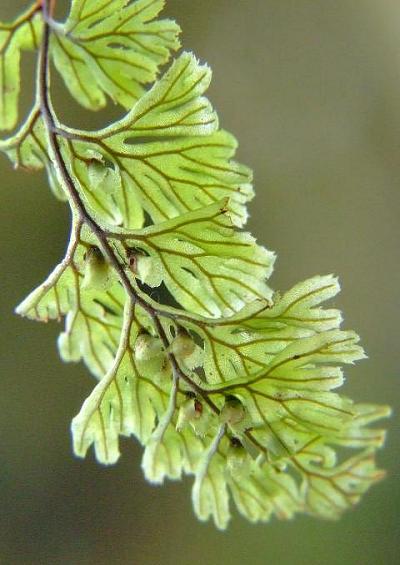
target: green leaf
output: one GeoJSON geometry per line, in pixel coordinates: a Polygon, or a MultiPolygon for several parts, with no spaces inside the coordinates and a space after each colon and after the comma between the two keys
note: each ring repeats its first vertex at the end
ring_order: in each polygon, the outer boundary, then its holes
{"type": "Polygon", "coordinates": [[[274,514],[280,519],[290,519],[298,512],[303,511],[303,506],[302,499],[295,481],[290,475],[277,470],[269,464],[260,465],[254,462],[249,475],[237,477],[231,475],[229,479],[229,486],[235,503],[240,514],[251,522],[268,522],[274,514]]]}
{"type": "MultiPolygon", "coordinates": [[[[330,275],[325,277],[315,277],[297,285],[271,306],[271,302],[258,300],[242,309],[238,314],[225,320],[196,324],[186,323],[187,327],[198,334],[205,344],[205,360],[204,364],[205,376],[209,383],[222,383],[233,379],[242,378],[261,370],[280,352],[288,346],[301,338],[309,337],[319,332],[338,328],[342,320],[339,310],[321,308],[320,304],[336,295],[340,288],[337,279],[330,275]]],[[[341,382],[339,374],[337,384],[341,382]]]]}
{"type": "Polygon", "coordinates": [[[119,234],[127,247],[139,249],[149,255],[156,265],[161,265],[160,285],[162,279],[174,299],[190,312],[213,317],[230,315],[239,310],[247,303],[257,299],[269,299],[272,294],[265,282],[273,270],[274,255],[256,244],[254,239],[249,233],[239,233],[233,227],[227,199],[219,203],[139,231],[123,232],[119,234]]]}
{"type": "Polygon", "coordinates": [[[11,130],[15,127],[18,117],[18,101],[20,89],[20,65],[21,51],[37,49],[40,42],[43,25],[41,18],[37,13],[39,9],[38,3],[35,3],[11,23],[4,23],[0,22],[0,130],[11,130]]]}
{"type": "Polygon", "coordinates": [[[390,407],[384,405],[362,404],[354,404],[352,410],[354,417],[346,425],[340,434],[335,437],[335,443],[346,447],[373,448],[379,448],[383,446],[386,434],[385,430],[368,426],[383,418],[387,418],[391,415],[391,411],[390,407]]]}
{"type": "Polygon", "coordinates": [[[52,35],[51,50],[55,65],[73,97],[86,108],[96,111],[106,105],[106,94],[115,102],[128,109],[144,94],[144,86],[154,81],[160,66],[168,61],[171,51],[180,48],[178,37],[181,28],[171,20],[160,20],[156,19],[164,4],[164,0],[106,0],[73,0],[70,14],[64,25],[57,24],[52,35]]]}
{"type": "Polygon", "coordinates": [[[258,372],[213,390],[222,390],[239,397],[250,415],[253,425],[268,427],[272,422],[283,421],[287,418],[299,423],[312,432],[321,433],[329,437],[341,431],[343,424],[354,416],[351,410],[352,404],[349,400],[331,392],[330,389],[340,385],[342,376],[336,365],[364,357],[362,350],[357,344],[358,338],[353,332],[344,332],[335,330],[299,340],[289,345],[277,355],[258,372]]]}
{"type": "Polygon", "coordinates": [[[207,66],[200,66],[192,54],[184,53],[174,63],[167,73],[135,105],[125,118],[96,133],[82,132],[71,129],[67,130],[67,139],[59,137],[66,163],[70,165],[70,172],[90,206],[107,224],[122,225],[126,228],[141,228],[145,221],[145,214],[149,215],[154,224],[220,201],[229,196],[232,221],[239,226],[246,222],[247,214],[245,204],[253,196],[250,170],[230,160],[238,144],[230,134],[219,130],[217,117],[209,102],[201,96],[209,85],[211,74],[207,66]],[[110,194],[93,186],[88,171],[88,164],[92,163],[94,152],[117,173],[120,179],[114,193],[110,194]]]}
{"type": "Polygon", "coordinates": [[[247,455],[248,461],[242,461],[233,467],[229,465],[231,451],[244,448],[234,446],[225,438],[221,438],[221,430],[210,443],[197,467],[192,493],[192,498],[195,511],[200,520],[207,520],[212,517],[218,529],[225,529],[230,519],[229,500],[231,496],[239,512],[252,522],[261,521],[267,521],[274,515],[281,519],[290,519],[298,512],[303,510],[304,504],[296,481],[290,476],[277,470],[268,463],[263,463],[253,460],[247,455]]]}
{"type": "Polygon", "coordinates": [[[301,454],[296,457],[296,465],[303,474],[303,478],[301,490],[304,497],[307,511],[316,516],[328,519],[338,519],[343,512],[359,502],[362,495],[375,483],[383,479],[386,473],[377,469],[374,460],[374,451],[367,450],[334,467],[326,468],[315,465],[312,461],[316,454],[301,454]]]}

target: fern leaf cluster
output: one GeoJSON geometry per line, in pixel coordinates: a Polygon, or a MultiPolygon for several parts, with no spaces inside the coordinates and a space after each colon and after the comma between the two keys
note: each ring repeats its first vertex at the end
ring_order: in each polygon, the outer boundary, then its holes
{"type": "Polygon", "coordinates": [[[190,53],[180,53],[165,71],[160,71],[179,47],[177,23],[159,17],[164,0],[73,0],[65,23],[53,20],[54,2],[38,1],[11,24],[0,24],[0,128],[12,131],[17,122],[20,51],[37,50],[36,102],[16,132],[0,142],[0,148],[19,169],[47,171],[52,192],[71,207],[71,238],[63,261],[17,308],[18,314],[43,322],[65,319],[65,328],[58,340],[60,355],[67,362],[83,361],[98,382],[72,423],[73,451],[82,458],[92,446],[100,463],[115,464],[120,454],[120,436],[134,436],[144,447],[142,466],[146,479],[157,484],[187,474],[194,476],[192,495],[195,512],[202,521],[212,517],[218,528],[226,528],[232,506],[251,521],[268,521],[272,515],[285,519],[302,512],[333,519],[357,502],[369,486],[384,476],[374,463],[375,450],[383,445],[384,431],[370,425],[389,414],[388,407],[356,403],[334,391],[343,384],[343,367],[365,357],[356,333],[341,329],[341,312],[323,305],[340,291],[335,276],[317,276],[299,284],[281,296],[267,285],[276,257],[242,229],[247,219],[246,205],[253,196],[251,170],[235,162],[236,138],[220,128],[217,114],[205,95],[212,73],[190,53]],[[104,107],[108,97],[128,111],[125,116],[97,132],[72,129],[59,122],[51,102],[51,62],[75,100],[90,111],[104,107]]]}

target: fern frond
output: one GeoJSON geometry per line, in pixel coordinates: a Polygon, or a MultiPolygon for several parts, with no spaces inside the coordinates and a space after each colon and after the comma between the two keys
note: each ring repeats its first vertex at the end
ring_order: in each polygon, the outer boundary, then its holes
{"type": "Polygon", "coordinates": [[[137,0],[133,3],[129,0],[108,0],[104,2],[97,0],[72,0],[70,13],[64,25],[55,25],[51,40],[51,53],[56,67],[73,97],[87,109],[98,110],[106,105],[106,96],[126,108],[130,108],[144,93],[144,85],[152,83],[156,77],[160,66],[169,60],[171,52],[179,48],[179,26],[173,21],[156,19],[164,4],[164,0],[137,0]]]}
{"type": "Polygon", "coordinates": [[[200,520],[212,518],[218,528],[225,528],[230,518],[232,502],[243,516],[252,522],[291,518],[302,511],[324,518],[335,518],[356,503],[369,487],[384,476],[374,465],[375,451],[384,444],[385,431],[374,427],[376,421],[391,414],[389,407],[355,403],[337,392],[344,380],[343,366],[365,358],[356,333],[341,329],[341,312],[323,305],[340,291],[334,275],[312,277],[280,296],[267,285],[276,256],[259,245],[251,235],[241,230],[247,219],[246,203],[253,197],[251,170],[233,161],[237,143],[232,135],[220,129],[216,112],[204,95],[211,80],[211,70],[189,53],[180,54],[159,79],[159,69],[179,46],[175,22],[157,19],[163,0],[73,0],[66,23],[54,22],[48,0],[36,3],[10,26],[0,26],[2,76],[0,102],[1,127],[9,130],[16,124],[19,83],[19,51],[24,48],[38,48],[37,90],[34,107],[18,131],[0,143],[0,148],[17,167],[34,171],[46,168],[53,193],[71,206],[72,218],[71,238],[64,258],[44,282],[21,303],[16,313],[41,322],[65,319],[65,327],[57,343],[63,361],[83,361],[98,382],[72,423],[74,453],[83,458],[92,446],[99,463],[114,464],[120,456],[119,438],[134,436],[144,447],[142,467],[147,480],[156,483],[193,475],[192,501],[200,520]],[[103,129],[91,132],[69,128],[58,121],[51,102],[51,59],[63,77],[73,97],[86,108],[96,110],[106,105],[106,95],[129,110],[125,116],[103,129]]]}
{"type": "Polygon", "coordinates": [[[42,19],[40,13],[40,2],[36,2],[29,8],[11,23],[2,23],[0,20],[0,130],[11,130],[16,126],[18,117],[18,101],[20,89],[20,63],[21,51],[37,49],[40,43],[43,25],[42,19]]]}

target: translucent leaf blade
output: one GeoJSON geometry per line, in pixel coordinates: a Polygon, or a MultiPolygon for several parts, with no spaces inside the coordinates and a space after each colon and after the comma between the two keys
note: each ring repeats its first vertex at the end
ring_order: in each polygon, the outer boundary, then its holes
{"type": "Polygon", "coordinates": [[[164,19],[156,19],[164,4],[163,0],[136,0],[132,2],[119,0],[104,2],[97,0],[75,0],[72,4],[70,13],[64,25],[58,24],[51,46],[54,62],[72,96],[85,107],[92,110],[98,110],[106,105],[106,96],[128,109],[143,95],[145,85],[154,81],[160,66],[168,61],[171,52],[179,48],[178,36],[180,29],[175,22],[164,19]]]}
{"type": "Polygon", "coordinates": [[[234,230],[229,211],[229,204],[227,200],[200,210],[137,232],[121,232],[120,236],[129,247],[143,250],[161,267],[160,283],[163,279],[174,299],[190,312],[211,317],[226,317],[243,308],[246,303],[259,299],[268,300],[272,294],[265,281],[272,272],[275,256],[256,244],[255,240],[247,233],[242,233],[234,230]]]}
{"type": "Polygon", "coordinates": [[[18,103],[20,88],[20,63],[21,51],[26,50],[33,50],[38,48],[40,42],[43,25],[41,18],[37,14],[39,9],[38,5],[34,5],[10,24],[0,23],[0,130],[12,130],[17,123],[18,117],[18,103]]]}
{"type": "Polygon", "coordinates": [[[302,456],[296,458],[298,464],[304,475],[303,479],[302,490],[308,512],[316,516],[328,519],[337,519],[347,510],[359,502],[362,495],[375,483],[383,479],[385,474],[376,468],[373,452],[368,450],[347,460],[341,464],[329,470],[316,468],[308,463],[303,465],[302,456]]]}
{"type": "MultiPolygon", "coordinates": [[[[338,310],[321,308],[321,303],[335,295],[340,290],[337,281],[332,275],[325,277],[316,277],[299,284],[272,304],[268,301],[258,300],[245,307],[237,314],[223,321],[199,326],[187,324],[189,328],[196,332],[204,340],[205,356],[204,368],[207,381],[211,383],[219,383],[234,379],[239,379],[263,369],[275,356],[289,345],[299,340],[323,331],[338,328],[341,323],[341,316],[338,310]]],[[[332,387],[341,384],[341,375],[332,375],[332,387]]]]}
{"type": "Polygon", "coordinates": [[[238,478],[234,476],[229,479],[229,486],[234,500],[239,512],[247,519],[251,522],[268,522],[274,515],[280,519],[291,519],[296,513],[301,511],[303,506],[300,494],[297,486],[293,478],[286,474],[278,471],[268,464],[265,464],[261,467],[256,464],[254,464],[248,476],[238,478]]]}
{"type": "Polygon", "coordinates": [[[105,221],[128,228],[141,228],[147,214],[154,224],[220,201],[229,196],[232,219],[235,225],[242,225],[248,216],[244,206],[253,196],[250,170],[231,160],[238,145],[231,135],[218,129],[217,116],[209,103],[202,95],[209,83],[210,73],[208,68],[200,65],[192,55],[186,53],[179,57],[160,81],[156,82],[152,89],[142,97],[127,116],[112,126],[93,134],[85,133],[83,142],[79,140],[81,134],[73,130],[68,130],[68,140],[60,139],[66,163],[71,163],[70,172],[90,204],[105,221]],[[120,185],[111,197],[99,189],[93,190],[87,172],[88,161],[94,153],[120,175],[120,185]],[[113,219],[117,208],[123,219],[113,219]]]}

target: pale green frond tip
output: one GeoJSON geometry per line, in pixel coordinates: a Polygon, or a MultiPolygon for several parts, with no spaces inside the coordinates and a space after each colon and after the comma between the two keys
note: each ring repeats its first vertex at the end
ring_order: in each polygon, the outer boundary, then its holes
{"type": "Polygon", "coordinates": [[[153,82],[158,74],[159,67],[168,61],[172,51],[176,51],[180,46],[178,36],[181,28],[171,20],[157,18],[164,5],[164,1],[144,0],[112,0],[104,4],[96,0],[77,0],[72,3],[70,14],[65,23],[58,25],[52,37],[52,54],[55,64],[72,96],[87,109],[98,110],[105,106],[107,95],[113,101],[128,109],[138,100],[145,91],[144,86],[153,82]]]}
{"type": "Polygon", "coordinates": [[[193,510],[200,521],[212,520],[218,529],[226,529],[234,509],[251,523],[290,519],[301,513],[332,520],[359,502],[363,494],[385,475],[375,464],[376,451],[383,446],[386,432],[375,423],[391,415],[390,407],[356,402],[338,393],[345,379],[345,366],[366,357],[356,332],[341,329],[342,315],[337,308],[323,304],[337,296],[341,286],[334,275],[311,277],[284,293],[274,292],[268,284],[277,257],[242,229],[248,217],[247,204],[254,196],[251,170],[234,160],[238,141],[220,127],[218,116],[206,95],[212,72],[190,52],[182,52],[163,72],[159,71],[179,46],[177,23],[159,17],[164,0],[73,0],[65,23],[53,21],[47,0],[36,3],[11,24],[0,24],[0,129],[11,130],[17,122],[20,52],[25,49],[38,50],[37,95],[32,110],[18,131],[0,143],[0,149],[17,168],[35,171],[45,168],[54,195],[70,205],[73,217],[70,240],[64,257],[45,280],[16,309],[16,313],[36,321],[66,320],[58,339],[59,355],[64,362],[84,362],[97,382],[70,425],[74,453],[83,459],[91,448],[99,463],[111,466],[121,457],[120,437],[136,438],[144,448],[141,467],[147,481],[157,484],[191,475],[193,510]],[[73,97],[85,107],[94,111],[105,106],[108,97],[128,110],[126,115],[98,131],[82,131],[62,125],[53,112],[50,95],[52,82],[46,80],[51,59],[73,97]]]}
{"type": "Polygon", "coordinates": [[[43,25],[38,13],[38,7],[34,4],[12,22],[8,23],[0,23],[0,130],[11,130],[16,126],[18,118],[18,102],[20,90],[20,66],[21,52],[25,50],[34,50],[38,48],[41,38],[43,25]]]}

